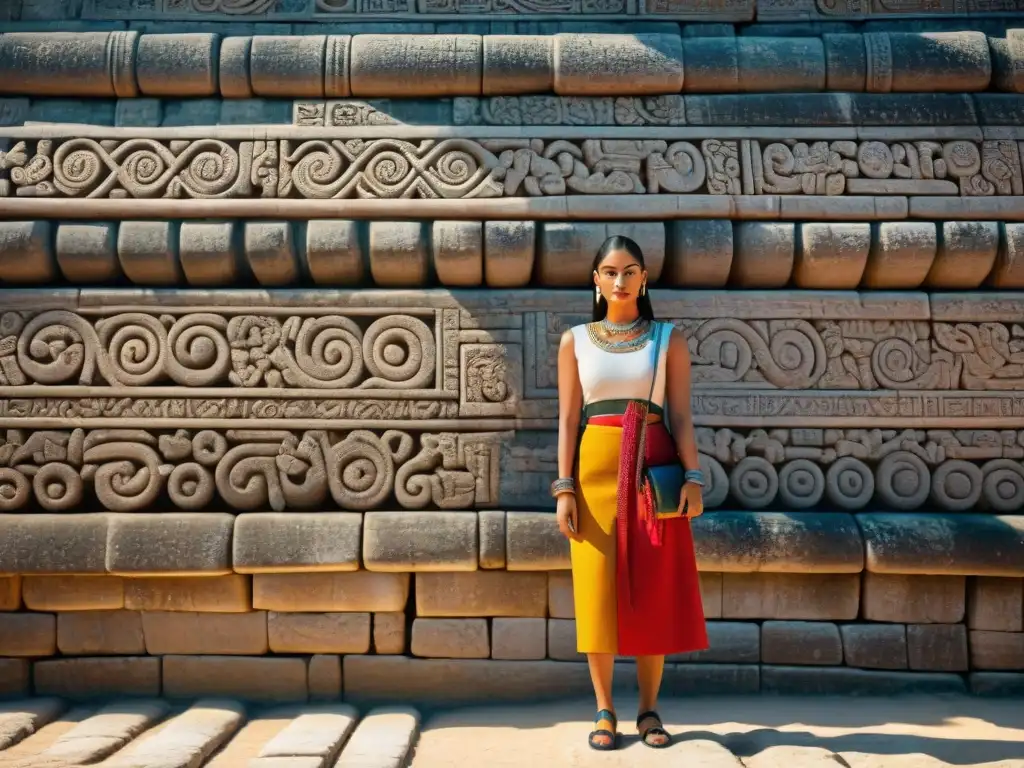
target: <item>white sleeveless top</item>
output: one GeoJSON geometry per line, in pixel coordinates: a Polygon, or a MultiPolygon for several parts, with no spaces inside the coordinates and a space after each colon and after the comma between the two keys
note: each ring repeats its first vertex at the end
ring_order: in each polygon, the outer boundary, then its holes
{"type": "MultiPolygon", "coordinates": [[[[629,352],[609,352],[599,347],[590,339],[586,325],[578,325],[571,328],[574,339],[574,347],[582,390],[583,405],[606,400],[632,399],[646,400],[651,390],[651,381],[655,368],[654,354],[657,340],[654,335],[642,348],[629,352]]],[[[669,340],[673,327],[670,323],[657,322],[655,331],[661,338],[657,378],[651,400],[655,404],[664,408],[667,376],[665,362],[667,358],[669,340]]]]}

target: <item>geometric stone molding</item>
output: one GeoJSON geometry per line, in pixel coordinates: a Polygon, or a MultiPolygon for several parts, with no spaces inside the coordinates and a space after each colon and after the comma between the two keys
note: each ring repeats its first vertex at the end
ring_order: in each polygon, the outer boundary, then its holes
{"type": "MultiPolygon", "coordinates": [[[[116,31],[67,33],[8,32],[0,38],[0,93],[60,96],[183,97],[252,94],[267,97],[435,97],[553,93],[563,96],[637,96],[681,93],[864,91],[871,93],[948,91],[965,93],[988,90],[994,72],[987,36],[982,32],[876,32],[815,37],[682,37],[678,34],[640,32],[633,34],[571,33],[520,36],[465,34],[399,35],[380,34],[226,37],[211,33],[153,34],[116,31]]],[[[1017,47],[1003,40],[995,85],[1016,90],[1016,80],[1002,74],[1022,65],[1017,47]]]]}
{"type": "Polygon", "coordinates": [[[189,199],[469,199],[597,195],[647,195],[668,194],[818,196],[926,195],[972,197],[1024,195],[1020,153],[1017,141],[934,141],[923,137],[912,141],[669,139],[633,141],[598,138],[578,140],[448,138],[415,142],[398,138],[256,141],[221,139],[176,140],[148,138],[105,140],[94,138],[16,140],[0,158],[0,197],[145,199],[156,198],[189,199]]]}
{"type": "Polygon", "coordinates": [[[916,222],[734,222],[724,219],[693,219],[663,223],[458,221],[365,223],[357,220],[322,219],[296,222],[229,222],[124,221],[120,222],[0,221],[0,270],[7,285],[52,285],[63,280],[76,285],[103,285],[122,280],[142,286],[234,287],[248,274],[265,287],[292,285],[411,287],[426,285],[434,278],[444,287],[524,287],[530,284],[576,287],[586,282],[588,268],[577,254],[595,251],[609,234],[626,234],[640,243],[648,260],[652,283],[668,287],[716,288],[795,287],[803,289],[951,289],[1018,288],[1023,286],[1024,223],[990,221],[916,222]]]}

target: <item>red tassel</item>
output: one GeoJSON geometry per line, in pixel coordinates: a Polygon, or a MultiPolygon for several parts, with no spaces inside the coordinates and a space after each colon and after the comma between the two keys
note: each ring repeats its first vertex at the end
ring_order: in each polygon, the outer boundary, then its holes
{"type": "Polygon", "coordinates": [[[636,485],[637,471],[637,464],[636,460],[639,443],[642,420],[646,418],[645,408],[634,401],[629,403],[623,417],[618,478],[618,485],[616,518],[617,528],[617,548],[618,570],[625,580],[624,591],[627,603],[631,609],[633,602],[629,530],[629,517],[633,507],[638,502],[638,489],[636,485]]]}

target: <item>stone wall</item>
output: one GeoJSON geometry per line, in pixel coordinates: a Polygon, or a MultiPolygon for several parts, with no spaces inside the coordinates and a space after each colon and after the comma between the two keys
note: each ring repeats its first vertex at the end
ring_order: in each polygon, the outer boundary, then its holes
{"type": "MultiPolygon", "coordinates": [[[[636,238],[648,257],[655,309],[688,337],[694,373],[693,410],[709,511],[693,524],[712,649],[668,660],[669,693],[928,690],[995,694],[1024,691],[1024,105],[1024,40],[1015,5],[749,2],[713,5],[662,0],[132,2],[18,0],[0,12],[0,694],[230,696],[254,698],[450,701],[587,694],[590,675],[576,651],[567,543],[557,534],[547,489],[556,472],[557,400],[555,353],[560,333],[589,316],[592,254],[612,232],[636,238]]],[[[635,686],[625,658],[619,685],[635,686]]]]}

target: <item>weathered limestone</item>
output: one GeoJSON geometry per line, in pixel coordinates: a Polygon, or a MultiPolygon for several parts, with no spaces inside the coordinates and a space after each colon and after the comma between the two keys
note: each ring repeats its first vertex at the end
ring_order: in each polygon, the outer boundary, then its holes
{"type": "Polygon", "coordinates": [[[506,512],[494,510],[483,510],[478,513],[479,525],[478,531],[479,539],[479,567],[485,569],[504,569],[507,563],[506,530],[506,512]]]}
{"type": "Polygon", "coordinates": [[[373,614],[373,646],[375,654],[399,654],[404,653],[406,644],[405,640],[406,634],[406,617],[405,612],[381,612],[373,614]]]}
{"type": "Polygon", "coordinates": [[[490,654],[490,645],[488,624],[485,619],[451,618],[417,618],[412,622],[411,641],[411,653],[415,656],[431,658],[488,658],[490,654]]]}
{"type": "Polygon", "coordinates": [[[64,760],[70,763],[94,763],[116,752],[146,730],[156,724],[167,714],[168,706],[164,701],[121,701],[102,708],[59,737],[37,757],[43,764],[47,759],[64,760]]]}
{"type": "Polygon", "coordinates": [[[371,709],[357,726],[336,763],[334,768],[360,768],[367,765],[397,767],[406,763],[408,754],[414,743],[419,729],[420,717],[417,711],[408,707],[393,706],[371,709]]]}
{"type": "Polygon", "coordinates": [[[7,221],[0,228],[0,271],[3,275],[2,281],[9,284],[30,283],[39,283],[51,281],[58,275],[52,241],[52,223],[48,221],[25,221],[13,222],[7,221]]]}
{"type": "Polygon", "coordinates": [[[20,609],[22,604],[22,588],[23,579],[19,576],[6,576],[0,578],[0,611],[16,611],[20,609]]]}
{"type": "Polygon", "coordinates": [[[372,571],[409,572],[477,570],[479,555],[477,515],[470,512],[367,512],[365,525],[362,558],[366,568],[372,571]]]}
{"type": "MultiPolygon", "coordinates": [[[[125,585],[122,578],[108,576],[28,576],[22,581],[21,590],[26,608],[35,611],[115,610],[125,607],[125,585]]],[[[9,610],[16,610],[19,605],[15,605],[9,610]]]]}
{"type": "Polygon", "coordinates": [[[158,760],[167,764],[200,764],[232,736],[244,721],[245,711],[241,705],[234,702],[214,700],[200,700],[183,713],[175,717],[153,736],[140,742],[136,748],[114,756],[109,761],[111,768],[126,768],[158,760]]]}
{"type": "Polygon", "coordinates": [[[672,655],[667,658],[667,662],[698,662],[706,664],[755,664],[761,660],[762,653],[761,644],[761,632],[757,624],[752,622],[709,621],[707,625],[709,648],[702,651],[672,655]]]}
{"type": "Polygon", "coordinates": [[[416,611],[419,616],[434,617],[465,617],[482,616],[509,617],[542,617],[546,615],[547,601],[547,573],[477,571],[470,573],[416,573],[416,611]]]}
{"type": "Polygon", "coordinates": [[[968,580],[967,611],[967,626],[973,630],[1016,632],[1024,631],[1024,579],[1016,578],[972,577],[968,580]]]}
{"type": "Polygon", "coordinates": [[[141,614],[135,611],[115,610],[63,612],[57,615],[57,646],[61,654],[68,656],[138,655],[146,654],[141,614]]]}
{"type": "Polygon", "coordinates": [[[375,283],[382,286],[403,287],[422,284],[426,279],[428,272],[428,258],[422,224],[418,222],[374,222],[369,225],[369,249],[370,271],[375,283]]]}
{"type": "Polygon", "coordinates": [[[964,624],[922,624],[907,626],[906,633],[909,667],[913,670],[927,670],[957,672],[967,671],[970,666],[968,650],[968,633],[964,624]]]}
{"type": "Polygon", "coordinates": [[[431,236],[434,270],[442,284],[453,287],[473,286],[480,285],[483,280],[483,226],[482,222],[436,221],[433,225],[431,236]]]}
{"type": "Polygon", "coordinates": [[[155,697],[161,695],[161,659],[142,655],[122,657],[104,657],[39,660],[33,666],[33,683],[36,694],[57,696],[72,699],[86,699],[116,696],[138,696],[155,697]]]}
{"type": "Polygon", "coordinates": [[[307,756],[318,757],[323,761],[332,761],[339,752],[359,720],[358,713],[353,707],[343,704],[318,709],[313,712],[299,716],[263,746],[257,757],[263,758],[307,756]]]}
{"type": "Polygon", "coordinates": [[[326,285],[357,285],[364,279],[366,258],[363,252],[360,222],[348,220],[328,220],[312,220],[305,224],[304,245],[305,249],[304,260],[310,275],[316,283],[326,285]]]}
{"type": "Polygon", "coordinates": [[[246,700],[260,701],[305,700],[308,694],[306,660],[299,657],[277,657],[188,656],[170,655],[162,658],[163,682],[163,695],[172,698],[190,698],[206,696],[233,696],[246,700]]]}
{"type": "Polygon", "coordinates": [[[822,620],[853,620],[858,614],[861,581],[858,574],[746,573],[724,573],[723,577],[722,616],[727,619],[751,619],[756,618],[822,620]]]}
{"type": "Polygon", "coordinates": [[[575,618],[572,575],[570,571],[551,571],[548,577],[548,615],[553,618],[568,619],[575,618]]]}
{"type": "Polygon", "coordinates": [[[869,572],[864,574],[862,616],[871,621],[919,623],[957,623],[963,619],[965,611],[965,578],[960,576],[922,576],[891,574],[881,574],[869,572]]]}
{"type": "Polygon", "coordinates": [[[124,583],[124,607],[130,610],[143,611],[173,611],[227,613],[244,613],[252,610],[252,581],[244,575],[233,574],[228,576],[206,577],[152,577],[127,579],[124,583]]]}
{"type": "Polygon", "coordinates": [[[0,37],[0,78],[5,91],[37,95],[69,95],[97,97],[133,97],[139,94],[136,69],[139,34],[133,31],[102,32],[6,33],[0,37]]]}
{"type": "Polygon", "coordinates": [[[978,669],[993,670],[1024,670],[1024,632],[999,632],[980,630],[971,630],[969,634],[970,654],[972,666],[978,669]]]}
{"type": "Polygon", "coordinates": [[[267,613],[263,611],[227,614],[188,612],[169,612],[154,611],[141,613],[147,652],[152,655],[259,655],[268,653],[267,613]]]}
{"type": "Polygon", "coordinates": [[[341,698],[343,685],[341,657],[336,655],[315,654],[309,658],[307,673],[309,697],[311,701],[335,701],[341,698]]]}
{"type": "Polygon", "coordinates": [[[803,288],[830,289],[854,289],[860,284],[867,262],[871,244],[871,228],[869,224],[854,223],[800,224],[799,239],[802,246],[796,256],[792,277],[794,284],[803,288]]]}
{"type": "Polygon", "coordinates": [[[844,656],[847,666],[874,669],[908,669],[907,635],[905,624],[843,624],[840,629],[842,635],[844,656]]]}
{"type": "Polygon", "coordinates": [[[549,571],[570,568],[569,543],[559,531],[551,513],[541,512],[507,512],[506,517],[506,566],[509,571],[549,571]]]}
{"type": "MultiPolygon", "coordinates": [[[[325,66],[328,37],[323,35],[291,36],[256,35],[252,39],[249,57],[249,77],[252,91],[256,96],[273,97],[316,97],[325,95],[324,86],[326,79],[325,66]]],[[[344,57],[341,61],[342,81],[347,85],[348,78],[344,76],[348,51],[347,38],[343,38],[341,48],[344,57]]],[[[332,70],[337,71],[338,64],[332,60],[332,70]]],[[[348,95],[346,87],[346,93],[331,95],[348,95]]]]}
{"type": "Polygon", "coordinates": [[[353,96],[398,97],[437,97],[481,93],[483,40],[477,35],[393,36],[392,35],[356,35],[351,42],[350,55],[351,92],[353,96]]]}
{"type": "Polygon", "coordinates": [[[948,673],[931,673],[860,669],[845,667],[817,667],[770,665],[762,665],[760,672],[761,691],[782,694],[848,695],[855,694],[878,695],[919,694],[963,694],[966,690],[964,679],[959,675],[948,673]]]}
{"type": "Polygon", "coordinates": [[[760,660],[769,664],[794,665],[810,664],[815,665],[837,665],[843,663],[843,646],[838,625],[829,622],[787,621],[765,621],[761,628],[761,649],[760,660]]]}
{"type": "Polygon", "coordinates": [[[923,222],[894,222],[880,224],[875,232],[867,265],[864,271],[863,282],[865,287],[876,289],[911,289],[919,287],[928,275],[936,256],[938,244],[935,224],[923,222]]]}
{"type": "Polygon", "coordinates": [[[277,653],[337,654],[369,652],[371,644],[370,613],[281,613],[271,611],[266,616],[270,652],[277,653]]]}
{"type": "Polygon", "coordinates": [[[173,285],[181,281],[181,275],[177,257],[180,252],[178,241],[178,228],[165,221],[151,222],[127,221],[121,223],[118,229],[117,251],[122,271],[129,280],[138,285],[173,285]]]}
{"type": "Polygon", "coordinates": [[[201,513],[160,513],[111,516],[105,565],[109,572],[125,576],[190,575],[225,575],[231,573],[231,538],[234,525],[234,515],[205,512],[201,513]]]}
{"type": "Polygon", "coordinates": [[[0,655],[15,657],[45,657],[56,654],[56,616],[48,613],[35,613],[13,612],[3,614],[0,618],[0,655]]]}
{"type": "Polygon", "coordinates": [[[547,657],[547,620],[540,618],[496,618],[491,621],[491,658],[506,660],[539,660],[547,657]]]}
{"type": "Polygon", "coordinates": [[[196,97],[217,95],[218,89],[217,74],[220,55],[220,36],[208,33],[186,34],[144,34],[139,37],[135,70],[140,92],[147,96],[189,96],[196,97]]]}
{"type": "Polygon", "coordinates": [[[483,37],[482,64],[482,95],[507,95],[525,93],[544,93],[553,90],[555,73],[554,56],[555,41],[551,37],[536,35],[487,35],[483,37]]]}
{"type": "Polygon", "coordinates": [[[620,95],[624,82],[629,82],[629,91],[638,94],[678,93],[684,82],[681,41],[679,37],[659,34],[613,35],[563,33],[556,35],[554,42],[554,92],[561,95],[620,95]]]}
{"type": "Polygon", "coordinates": [[[409,592],[410,573],[379,573],[360,571],[351,573],[256,574],[253,578],[253,608],[275,611],[316,612],[388,612],[404,610],[409,592]]]}
{"type": "Polygon", "coordinates": [[[348,512],[299,512],[277,513],[260,512],[240,515],[235,520],[232,541],[232,561],[234,570],[240,573],[270,573],[359,570],[363,535],[363,514],[348,512]]]}

